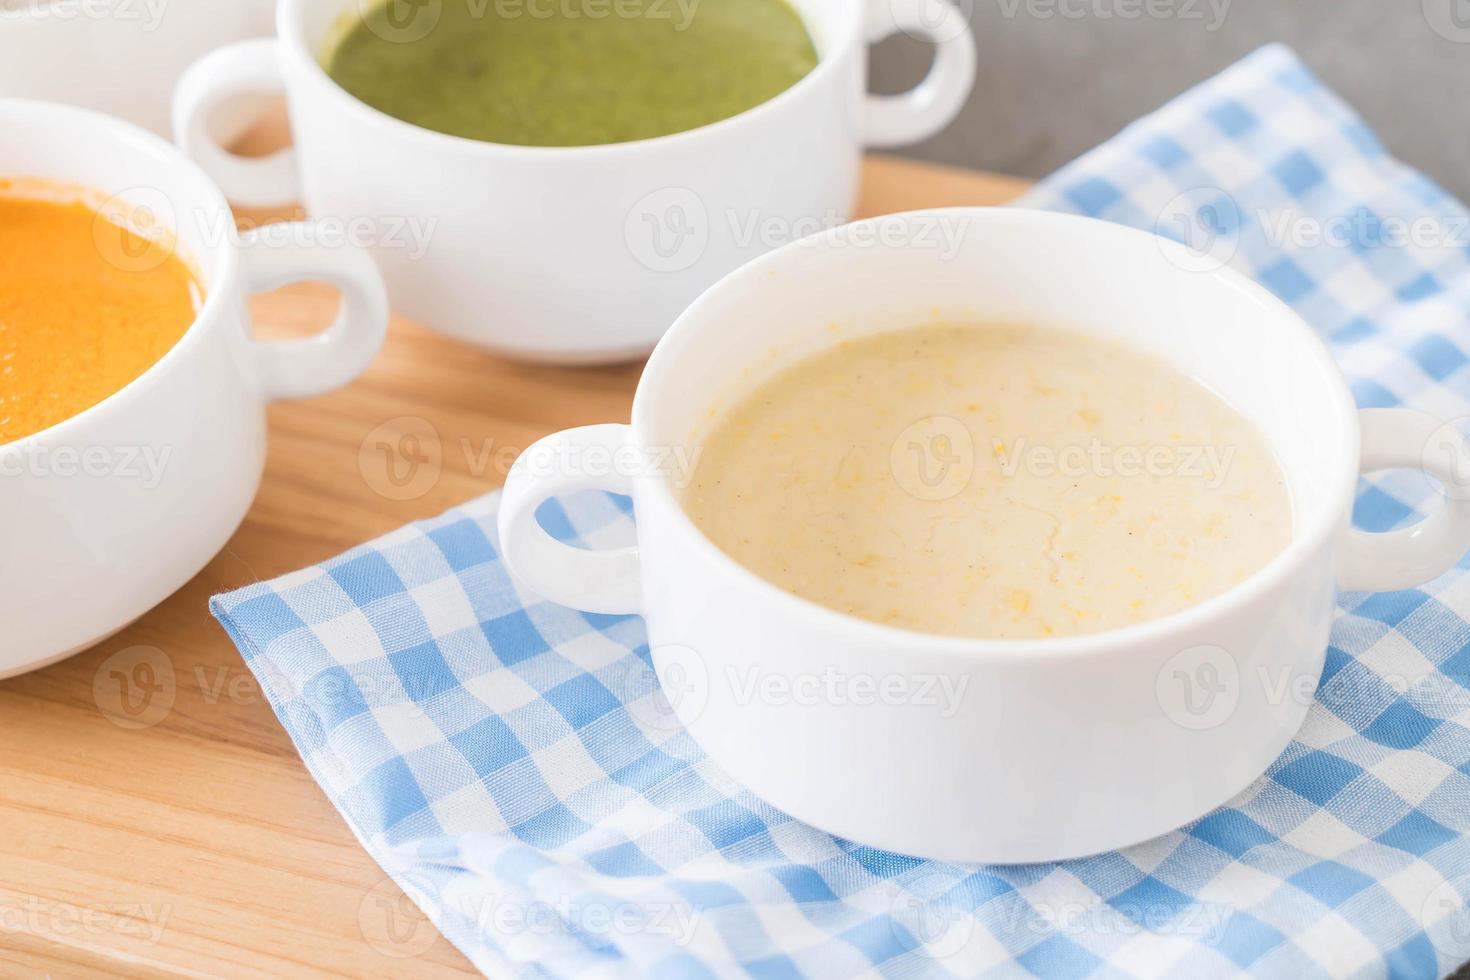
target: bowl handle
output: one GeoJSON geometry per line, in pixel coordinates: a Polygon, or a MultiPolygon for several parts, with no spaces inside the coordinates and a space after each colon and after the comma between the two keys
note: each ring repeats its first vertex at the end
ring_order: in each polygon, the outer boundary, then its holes
{"type": "Polygon", "coordinates": [[[295,152],[290,147],[261,158],[242,158],[221,147],[209,130],[210,117],[227,100],[246,94],[283,94],[285,85],[279,62],[278,42],[271,37],[235,43],[215,50],[190,65],[174,89],[172,112],[174,140],[219,186],[230,201],[250,208],[276,208],[296,203],[301,197],[301,187],[295,152]]]}
{"type": "Polygon", "coordinates": [[[318,335],[299,340],[252,342],[255,372],[265,397],[270,400],[312,397],[344,386],[361,374],[377,354],[386,335],[390,309],[382,276],[366,252],[354,246],[326,244],[332,239],[316,230],[312,221],[271,224],[241,236],[241,255],[246,293],[266,292],[292,282],[319,281],[335,286],[341,293],[340,311],[333,323],[318,335]]]}
{"type": "Polygon", "coordinates": [[[544,438],[521,454],[508,475],[497,515],[502,555],[511,574],[533,591],[561,605],[593,613],[626,614],[642,611],[640,564],[637,546],[599,552],[575,547],[554,539],[537,521],[535,511],[550,497],[592,489],[631,495],[633,480],[629,468],[621,462],[636,452],[628,425],[604,424],[566,430],[544,438]]]}
{"type": "Polygon", "coordinates": [[[868,0],[867,41],[873,44],[900,32],[933,43],[937,49],[934,63],[927,77],[913,90],[896,96],[867,96],[863,137],[866,145],[877,149],[915,144],[940,132],[954,119],[969,98],[975,82],[977,57],[975,42],[966,17],[951,0],[868,0]]]}
{"type": "Polygon", "coordinates": [[[1440,481],[1443,489],[1442,501],[1423,521],[1404,529],[1382,534],[1353,529],[1350,533],[1340,575],[1340,585],[1346,591],[1393,591],[1421,586],[1453,568],[1470,548],[1470,447],[1454,427],[1428,414],[1405,409],[1374,409],[1361,412],[1362,450],[1361,469],[1364,474],[1396,468],[1419,469],[1440,481]]]}

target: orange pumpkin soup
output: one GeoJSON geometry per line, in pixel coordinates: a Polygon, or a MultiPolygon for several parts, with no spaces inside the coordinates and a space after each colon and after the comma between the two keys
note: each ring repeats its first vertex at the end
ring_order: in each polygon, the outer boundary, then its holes
{"type": "Polygon", "coordinates": [[[140,376],[179,341],[195,318],[201,294],[193,274],[173,249],[171,239],[145,237],[78,201],[50,195],[20,196],[0,181],[0,445],[17,440],[54,425],[102,401],[140,376]]]}

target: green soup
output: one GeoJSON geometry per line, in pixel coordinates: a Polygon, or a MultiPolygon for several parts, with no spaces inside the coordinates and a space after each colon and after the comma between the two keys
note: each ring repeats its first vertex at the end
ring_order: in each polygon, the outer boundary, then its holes
{"type": "Polygon", "coordinates": [[[783,0],[440,0],[428,3],[390,0],[351,25],[325,61],[329,76],[358,99],[394,117],[436,131],[490,142],[538,146],[596,145],[651,138],[689,130],[736,115],[774,97],[804,77],[818,63],[813,43],[797,13],[783,0]]]}

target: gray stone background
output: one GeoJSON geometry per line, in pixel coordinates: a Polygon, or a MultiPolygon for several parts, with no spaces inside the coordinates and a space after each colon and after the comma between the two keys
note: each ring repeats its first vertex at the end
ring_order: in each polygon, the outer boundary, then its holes
{"type": "MultiPolygon", "coordinates": [[[[1470,0],[1152,0],[954,0],[969,15],[979,50],[978,86],[959,120],[939,137],[902,153],[924,159],[1039,178],[1115,133],[1120,128],[1261,45],[1278,40],[1292,46],[1313,71],[1357,109],[1398,157],[1423,171],[1463,199],[1470,199],[1470,0]]],[[[902,91],[924,75],[931,56],[928,47],[904,37],[879,44],[873,51],[873,88],[882,92],[902,91]]]]}

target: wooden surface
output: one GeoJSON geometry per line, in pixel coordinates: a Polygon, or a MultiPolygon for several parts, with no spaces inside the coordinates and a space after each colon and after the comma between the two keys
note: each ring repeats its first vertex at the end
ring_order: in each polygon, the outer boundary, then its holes
{"type": "MultiPolygon", "coordinates": [[[[270,409],[270,452],[260,496],[226,549],[195,579],[125,633],[52,668],[0,684],[0,977],[39,977],[331,975],[393,977],[473,975],[468,962],[430,926],[368,857],[309,775],[229,639],[206,611],[209,596],[312,564],[418,518],[429,516],[498,487],[516,450],[561,427],[627,419],[640,365],[574,370],[516,365],[399,320],[394,320],[385,349],[364,377],[342,392],[270,409]],[[395,485],[380,445],[398,446],[402,435],[418,435],[420,451],[438,446],[443,469],[420,471],[416,482],[395,485]],[[123,689],[121,678],[145,682],[146,696],[123,689]]],[[[1017,180],[873,157],[866,167],[861,212],[870,215],[927,206],[1004,203],[1025,186],[1017,180]]],[[[308,331],[326,323],[335,304],[330,292],[300,285],[254,301],[257,330],[264,335],[308,331]]],[[[399,459],[398,483],[410,474],[399,459]]]]}

